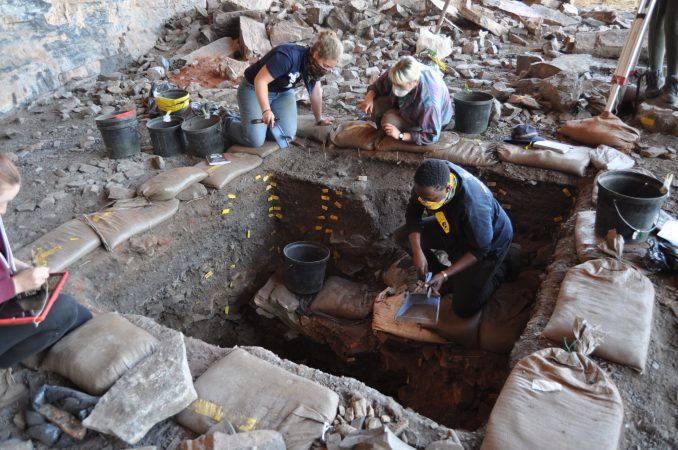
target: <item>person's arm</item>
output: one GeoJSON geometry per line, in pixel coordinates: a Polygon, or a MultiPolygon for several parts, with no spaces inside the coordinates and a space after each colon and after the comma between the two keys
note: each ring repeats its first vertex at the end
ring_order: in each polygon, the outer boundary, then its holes
{"type": "Polygon", "coordinates": [[[429,283],[434,289],[438,290],[444,282],[454,275],[461,272],[475,264],[479,259],[471,252],[466,252],[450,266],[438,273],[433,275],[429,283]]]}
{"type": "Polygon", "coordinates": [[[427,262],[421,246],[421,233],[423,226],[422,216],[425,208],[419,202],[415,191],[413,189],[410,199],[406,208],[406,226],[408,230],[408,238],[411,246],[413,262],[420,278],[423,278],[427,270],[427,262]]]}
{"type": "Polygon", "coordinates": [[[314,86],[311,92],[310,98],[311,108],[315,118],[317,125],[328,125],[334,123],[334,117],[322,117],[322,87],[320,81],[316,81],[314,86]]]}
{"type": "Polygon", "coordinates": [[[17,272],[20,271],[33,267],[32,266],[16,258],[13,259],[17,272]]]}
{"type": "Polygon", "coordinates": [[[376,91],[374,90],[368,90],[364,100],[362,101],[360,105],[360,109],[366,114],[372,114],[373,111],[374,99],[376,96],[376,91]]]}
{"type": "Polygon", "coordinates": [[[414,131],[410,133],[410,140],[418,145],[426,145],[438,142],[442,128],[441,113],[438,107],[432,106],[429,107],[423,106],[421,115],[418,121],[417,121],[421,129],[420,131],[414,131]]]}
{"type": "Polygon", "coordinates": [[[275,122],[275,118],[270,106],[268,95],[268,84],[272,82],[274,78],[270,73],[267,67],[263,66],[257,74],[254,80],[255,93],[262,112],[262,118],[263,122],[271,126],[273,126],[275,122]]]}

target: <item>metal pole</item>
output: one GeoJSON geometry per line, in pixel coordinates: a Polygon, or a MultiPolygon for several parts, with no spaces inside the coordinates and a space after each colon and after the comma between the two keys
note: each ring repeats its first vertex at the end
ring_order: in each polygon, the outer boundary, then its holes
{"type": "Polygon", "coordinates": [[[435,32],[436,34],[440,33],[442,26],[444,20],[451,0],[446,0],[439,20],[436,26],[435,32]]]}

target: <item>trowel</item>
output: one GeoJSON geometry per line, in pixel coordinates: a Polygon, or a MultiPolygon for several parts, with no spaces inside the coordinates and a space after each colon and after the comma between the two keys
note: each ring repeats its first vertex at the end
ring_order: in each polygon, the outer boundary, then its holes
{"type": "Polygon", "coordinates": [[[401,306],[395,316],[395,320],[401,322],[417,323],[427,325],[437,325],[440,306],[440,295],[432,295],[433,288],[429,284],[433,274],[429,272],[426,274],[424,286],[425,292],[419,292],[407,293],[401,306]]]}

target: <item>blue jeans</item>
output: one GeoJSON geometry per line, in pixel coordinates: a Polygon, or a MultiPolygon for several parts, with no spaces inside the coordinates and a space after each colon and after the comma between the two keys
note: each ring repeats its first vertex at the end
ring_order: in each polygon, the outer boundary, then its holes
{"type": "MultiPolygon", "coordinates": [[[[237,94],[240,118],[233,118],[225,122],[226,138],[235,143],[249,147],[261,147],[267,138],[274,140],[266,124],[252,124],[250,120],[262,118],[262,110],[257,100],[254,86],[244,79],[239,86],[237,94]]],[[[269,92],[268,97],[272,112],[276,118],[276,123],[281,126],[286,136],[295,137],[297,129],[297,110],[295,92],[291,89],[283,92],[269,92]]]]}

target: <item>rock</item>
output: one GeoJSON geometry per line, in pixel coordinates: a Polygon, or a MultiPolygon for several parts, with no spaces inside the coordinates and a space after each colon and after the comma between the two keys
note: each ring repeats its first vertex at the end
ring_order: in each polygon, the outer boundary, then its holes
{"type": "Polygon", "coordinates": [[[561,112],[566,112],[571,110],[577,103],[582,93],[583,84],[577,74],[569,72],[562,72],[547,79],[541,81],[539,91],[543,101],[551,105],[545,109],[561,112]]]}
{"type": "Polygon", "coordinates": [[[159,66],[155,66],[150,68],[146,71],[146,75],[150,80],[157,81],[163,79],[166,75],[164,67],[159,66]]]}
{"type": "Polygon", "coordinates": [[[452,53],[452,39],[448,36],[443,36],[432,33],[428,28],[421,28],[420,31],[419,37],[416,43],[416,53],[429,49],[434,50],[436,53],[438,58],[441,59],[445,58],[452,53]]]}
{"type": "Polygon", "coordinates": [[[468,5],[471,7],[463,6],[463,5],[458,9],[462,17],[470,21],[487,30],[496,36],[500,36],[507,33],[508,29],[494,20],[494,17],[491,11],[487,9],[469,2],[468,5]]]}
{"type": "Polygon", "coordinates": [[[668,150],[664,147],[651,147],[640,150],[640,154],[644,157],[649,158],[656,158],[668,153],[668,150]]]}
{"type": "Polygon", "coordinates": [[[166,166],[166,164],[165,160],[162,156],[158,155],[156,155],[150,160],[151,166],[155,169],[160,170],[164,170],[166,166]]]}
{"type": "Polygon", "coordinates": [[[274,0],[228,0],[228,4],[229,3],[242,10],[265,11],[269,10],[274,0]]]}
{"type": "Polygon", "coordinates": [[[59,168],[54,171],[54,175],[61,178],[69,176],[67,172],[60,168],[59,168]]]}
{"type": "Polygon", "coordinates": [[[527,41],[518,35],[514,33],[510,32],[509,34],[508,32],[508,37],[509,41],[513,43],[519,45],[526,46],[528,45],[527,41]]]}
{"type": "Polygon", "coordinates": [[[308,27],[303,27],[291,22],[280,22],[272,26],[269,32],[270,42],[273,47],[285,43],[292,43],[313,38],[313,29],[308,27]]]}
{"type": "Polygon", "coordinates": [[[549,25],[553,25],[566,27],[571,26],[578,25],[580,21],[578,17],[577,18],[571,17],[561,12],[547,7],[542,5],[532,5],[532,9],[543,18],[544,23],[549,25]]]}
{"type": "Polygon", "coordinates": [[[348,435],[357,431],[356,428],[353,427],[347,424],[341,424],[336,427],[335,426],[335,431],[340,434],[342,438],[344,438],[348,435]]]}
{"type": "Polygon", "coordinates": [[[671,109],[649,104],[646,101],[640,104],[638,115],[641,124],[644,129],[653,132],[659,132],[678,136],[678,111],[672,111],[671,109]]]}
{"type": "Polygon", "coordinates": [[[448,439],[444,440],[436,441],[430,443],[425,450],[462,450],[464,448],[458,440],[454,439],[448,439]]]}
{"type": "Polygon", "coordinates": [[[513,88],[509,87],[503,82],[498,82],[493,85],[490,93],[497,99],[503,102],[507,101],[510,96],[517,91],[513,88]]]}
{"type": "Polygon", "coordinates": [[[579,12],[577,7],[571,3],[562,3],[559,8],[563,13],[574,16],[578,16],[579,12]]]}
{"type": "Polygon", "coordinates": [[[523,72],[529,71],[532,64],[544,61],[542,57],[537,55],[527,54],[522,55],[518,55],[516,61],[516,74],[520,75],[523,72]]]}
{"type": "Polygon", "coordinates": [[[2,450],[33,450],[34,448],[32,441],[28,440],[29,441],[22,441],[19,439],[11,439],[1,443],[2,450]]]}
{"type": "Polygon", "coordinates": [[[573,54],[571,55],[563,55],[548,62],[540,62],[531,64],[529,71],[528,76],[539,78],[547,78],[563,71],[575,73],[579,75],[590,71],[593,63],[593,59],[590,55],[582,54],[573,54]]]}
{"type": "Polygon", "coordinates": [[[518,95],[514,94],[509,97],[508,102],[515,105],[520,105],[532,109],[541,109],[541,105],[532,97],[528,95],[518,95]]]}
{"type": "Polygon", "coordinates": [[[15,207],[15,210],[19,212],[32,211],[36,209],[37,205],[36,201],[29,200],[15,207]]]}
{"type": "Polygon", "coordinates": [[[243,48],[243,52],[246,59],[253,62],[263,56],[272,48],[266,32],[264,24],[245,16],[240,16],[240,41],[243,48]]]}
{"type": "Polygon", "coordinates": [[[311,25],[323,25],[333,9],[334,6],[317,4],[317,5],[307,8],[306,21],[311,25]]]}
{"type": "Polygon", "coordinates": [[[117,81],[122,79],[123,77],[122,73],[115,71],[117,72],[100,73],[97,78],[98,81],[117,81]]]}
{"type": "Polygon", "coordinates": [[[130,444],[136,444],[156,424],[180,412],[197,399],[197,394],[193,386],[193,380],[188,366],[183,334],[176,332],[169,337],[163,340],[158,350],[122,376],[99,401],[90,415],[82,422],[85,427],[104,433],[114,435],[130,444]]]}
{"type": "Polygon", "coordinates": [[[193,200],[207,196],[208,194],[207,188],[203,185],[199,183],[195,183],[182,191],[175,197],[182,201],[188,201],[193,200]]]}
{"type": "Polygon", "coordinates": [[[365,429],[376,429],[382,427],[382,423],[379,418],[371,417],[366,422],[365,429]]]}
{"type": "Polygon", "coordinates": [[[479,49],[478,42],[474,40],[463,45],[462,47],[462,51],[464,54],[468,54],[472,55],[478,53],[479,49]]]}
{"type": "MultiPolygon", "coordinates": [[[[599,32],[579,32],[575,34],[576,44],[576,52],[589,54],[595,57],[614,59],[619,58],[629,32],[629,30],[613,29],[599,32]]],[[[647,51],[644,44],[644,49],[641,55],[646,55],[647,51]]]]}
{"type": "Polygon", "coordinates": [[[231,58],[227,57],[223,57],[218,67],[218,71],[220,75],[224,77],[228,80],[236,81],[243,77],[245,70],[249,67],[249,63],[231,58]]]}
{"type": "Polygon", "coordinates": [[[95,166],[87,164],[80,164],[78,168],[78,172],[84,173],[87,174],[91,174],[95,173],[99,171],[99,168],[95,166]]]}
{"type": "Polygon", "coordinates": [[[24,411],[20,411],[13,416],[12,420],[14,424],[17,428],[21,430],[25,430],[27,425],[26,422],[23,412],[24,411]]]}
{"type": "Polygon", "coordinates": [[[127,199],[134,198],[136,195],[136,191],[132,189],[127,188],[124,186],[117,183],[108,183],[106,186],[107,198],[112,200],[127,199]]]}
{"type": "Polygon", "coordinates": [[[41,209],[46,209],[54,205],[56,201],[54,197],[55,196],[48,195],[39,202],[37,206],[41,209]]]}
{"type": "Polygon", "coordinates": [[[248,432],[241,432],[234,434],[227,434],[220,432],[211,432],[196,439],[184,441],[178,450],[249,450],[253,449],[266,450],[285,450],[286,446],[282,434],[276,431],[270,430],[256,430],[248,432]]]}
{"type": "Polygon", "coordinates": [[[232,57],[240,51],[240,46],[237,41],[229,37],[223,37],[188,54],[180,58],[186,61],[186,64],[191,65],[202,59],[210,59],[217,58],[232,57]]]}
{"type": "Polygon", "coordinates": [[[349,30],[352,25],[350,20],[347,14],[342,9],[338,8],[333,8],[328,16],[326,20],[326,25],[331,29],[336,30],[334,31],[340,30],[344,32],[349,30]]]}

